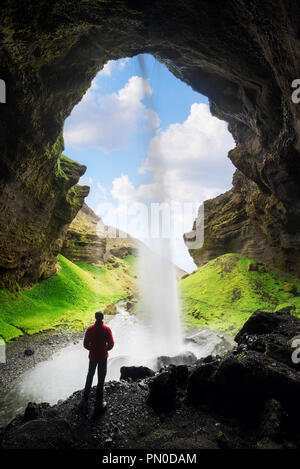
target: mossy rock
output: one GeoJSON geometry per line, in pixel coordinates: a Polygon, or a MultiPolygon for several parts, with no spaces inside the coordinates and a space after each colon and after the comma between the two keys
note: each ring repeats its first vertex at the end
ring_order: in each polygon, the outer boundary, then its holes
{"type": "Polygon", "coordinates": [[[248,264],[248,271],[255,271],[260,273],[264,273],[267,272],[267,268],[266,267],[263,263],[250,261],[248,264]]]}
{"type": "Polygon", "coordinates": [[[117,314],[118,311],[117,310],[116,304],[112,303],[112,304],[107,305],[104,309],[103,311],[105,315],[113,315],[117,314]]]}
{"type": "Polygon", "coordinates": [[[289,294],[296,295],[297,293],[297,287],[294,283],[286,282],[285,282],[283,286],[283,291],[287,292],[285,293],[291,293],[289,294]]]}

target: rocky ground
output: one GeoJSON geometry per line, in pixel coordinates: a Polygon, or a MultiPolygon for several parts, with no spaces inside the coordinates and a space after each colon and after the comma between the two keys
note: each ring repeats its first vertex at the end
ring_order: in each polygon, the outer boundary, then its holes
{"type": "Polygon", "coordinates": [[[16,340],[6,344],[6,363],[0,363],[0,403],[18,377],[23,373],[33,367],[40,362],[49,359],[53,354],[71,343],[76,343],[83,339],[83,332],[73,332],[68,329],[62,328],[44,333],[39,333],[32,335],[25,334],[16,340]]]}
{"type": "Polygon", "coordinates": [[[152,378],[106,383],[105,390],[108,407],[95,421],[92,416],[95,387],[92,391],[90,409],[81,406],[82,391],[76,392],[64,402],[51,407],[47,404],[30,404],[23,415],[15,418],[6,428],[1,430],[1,448],[94,448],[103,449],[126,448],[168,449],[235,448],[298,448],[300,444],[298,398],[300,390],[300,377],[299,364],[293,363],[291,359],[293,338],[300,334],[300,320],[285,312],[277,313],[255,312],[236,337],[238,344],[237,348],[221,357],[208,357],[199,361],[193,366],[172,366],[162,370],[152,378]]]}
{"type": "MultiPolygon", "coordinates": [[[[124,382],[112,382],[105,385],[107,404],[107,410],[95,422],[92,417],[92,404],[87,414],[79,407],[82,396],[82,391],[75,392],[64,404],[51,407],[46,404],[28,408],[28,416],[17,417],[3,432],[2,448],[97,448],[109,449],[122,448],[217,448],[222,446],[222,436],[224,431],[231,434],[237,445],[248,446],[247,442],[238,438],[239,428],[225,422],[220,423],[219,417],[184,404],[177,409],[167,412],[156,412],[147,404],[148,386],[146,381],[128,383],[124,382]]],[[[90,396],[93,402],[95,388],[90,396]]]]}

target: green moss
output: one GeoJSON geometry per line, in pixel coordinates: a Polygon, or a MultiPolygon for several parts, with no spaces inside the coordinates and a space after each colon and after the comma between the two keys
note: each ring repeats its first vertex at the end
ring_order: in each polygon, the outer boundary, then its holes
{"type": "Polygon", "coordinates": [[[200,268],[192,275],[180,281],[180,287],[184,317],[187,326],[206,326],[228,333],[235,334],[254,311],[258,309],[269,311],[275,311],[292,305],[296,314],[300,316],[300,297],[294,296],[284,290],[283,286],[288,281],[296,287],[296,292],[300,292],[300,281],[280,273],[265,265],[258,270],[248,270],[250,264],[257,264],[256,261],[237,254],[226,254],[209,262],[200,268]]]}
{"type": "Polygon", "coordinates": [[[198,249],[190,249],[189,251],[192,257],[194,257],[198,254],[199,255],[207,250],[213,249],[217,247],[217,242],[215,239],[208,237],[205,238],[205,239],[202,247],[198,249]]]}
{"type": "Polygon", "coordinates": [[[284,292],[289,293],[293,295],[296,295],[297,293],[297,285],[293,283],[287,282],[285,282],[283,286],[283,288],[284,292]]]}
{"type": "Polygon", "coordinates": [[[235,216],[232,216],[232,217],[225,219],[217,223],[213,224],[212,229],[216,229],[221,226],[225,225],[225,224],[233,222],[233,221],[235,218],[235,216]]]}
{"type": "Polygon", "coordinates": [[[114,303],[127,296],[134,289],[133,274],[129,261],[120,261],[119,268],[109,270],[82,263],[76,265],[60,255],[59,257],[60,271],[55,275],[34,286],[32,289],[13,293],[7,290],[0,290],[0,335],[7,341],[19,336],[24,332],[32,334],[62,325],[66,325],[78,330],[82,329],[92,318],[95,310],[104,307],[109,304],[114,303]]]}

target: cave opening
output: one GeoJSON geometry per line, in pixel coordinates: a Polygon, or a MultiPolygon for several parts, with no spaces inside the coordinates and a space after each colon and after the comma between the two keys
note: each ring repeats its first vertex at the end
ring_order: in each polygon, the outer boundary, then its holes
{"type": "MultiPolygon", "coordinates": [[[[153,448],[258,448],[299,448],[298,414],[299,368],[297,341],[300,311],[299,133],[300,106],[293,101],[291,85],[298,78],[300,1],[294,0],[227,0],[196,0],[149,2],[129,0],[31,2],[4,2],[1,11],[1,76],[7,86],[0,124],[0,301],[1,305],[0,334],[17,351],[5,366],[10,375],[8,381],[0,377],[1,399],[11,387],[4,405],[14,413],[35,398],[32,388],[38,393],[56,391],[45,399],[54,404],[61,384],[65,397],[83,385],[81,372],[87,361],[82,355],[82,330],[90,323],[91,312],[100,307],[116,319],[121,298],[134,313],[134,298],[129,289],[136,274],[130,261],[122,256],[129,248],[110,246],[108,252],[119,256],[106,257],[103,269],[93,265],[95,251],[103,252],[103,246],[77,222],[82,213],[95,225],[97,216],[83,203],[89,190],[77,180],[92,187],[87,203],[109,224],[120,226],[99,209],[99,204],[110,203],[114,210],[136,198],[158,192],[162,170],[155,158],[154,139],[164,148],[169,195],[181,200],[206,199],[206,233],[204,249],[189,250],[198,269],[180,280],[185,315],[189,327],[198,329],[196,340],[218,338],[215,349],[206,350],[206,359],[186,368],[182,381],[169,369],[159,372],[146,390],[145,383],[110,383],[106,390],[111,411],[106,414],[107,424],[89,425],[76,414],[82,391],[51,409],[46,405],[32,405],[0,434],[1,448],[43,447],[124,448],[147,447],[147,442],[153,448]],[[145,79],[136,71],[126,74],[138,54],[147,54],[146,64],[154,60],[152,54],[168,67],[172,74],[209,98],[212,119],[206,100],[188,99],[185,90],[163,78],[166,70],[160,68],[158,86],[149,72],[145,79]],[[44,367],[31,368],[30,355],[38,362],[60,348],[68,348],[44,367]],[[220,137],[227,131],[226,121],[237,146],[226,156],[228,149],[220,137]],[[226,187],[219,186],[231,161],[237,170],[226,187]],[[57,339],[48,331],[63,326],[76,331],[57,339]],[[61,156],[63,123],[70,114],[65,126],[66,157],[61,156]],[[17,378],[27,371],[24,383],[27,399],[17,378]],[[142,87],[154,105],[142,96],[142,87]],[[90,83],[105,63],[104,71],[90,83]],[[84,105],[87,113],[83,120],[81,110],[84,105]],[[149,120],[156,130],[149,133],[149,120]],[[184,112],[182,101],[190,103],[184,112]],[[239,345],[232,351],[233,339],[239,345]],[[65,386],[70,375],[71,387],[65,386]],[[161,417],[152,409],[163,411],[161,417]]],[[[135,347],[134,341],[122,323],[113,325],[117,343],[135,347]]],[[[173,260],[188,272],[194,265],[184,266],[177,257],[173,260]]]]}
{"type": "Polygon", "coordinates": [[[159,202],[162,189],[162,178],[166,181],[165,199],[176,209],[171,212],[173,254],[172,259],[181,269],[190,272],[196,267],[183,241],[183,234],[191,229],[201,203],[230,189],[235,168],[227,157],[228,151],[234,147],[234,142],[226,123],[211,114],[207,97],[193,90],[191,86],[179,79],[165,65],[150,54],[142,54],[108,61],[93,80],[91,86],[66,120],[64,130],[65,155],[88,167],[78,184],[90,186],[90,195],[84,200],[104,222],[147,242],[147,237],[135,217],[128,214],[128,204],[159,202]],[[143,58],[147,75],[143,77],[139,65],[139,57],[143,58]],[[149,134],[149,121],[153,129],[149,134]],[[183,204],[191,208],[183,209],[183,204]]]}

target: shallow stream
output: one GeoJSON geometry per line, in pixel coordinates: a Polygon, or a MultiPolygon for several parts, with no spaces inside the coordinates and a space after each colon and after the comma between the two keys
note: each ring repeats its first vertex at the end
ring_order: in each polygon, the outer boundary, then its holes
{"type": "MultiPolygon", "coordinates": [[[[82,341],[76,344],[70,344],[54,354],[46,361],[41,362],[25,372],[16,380],[14,386],[6,395],[1,403],[0,416],[0,427],[6,424],[18,414],[23,412],[29,402],[47,402],[52,405],[66,398],[76,391],[84,388],[88,365],[88,351],[83,348],[82,341]]],[[[115,341],[115,346],[110,353],[106,381],[119,380],[121,366],[139,365],[148,366],[156,371],[156,361],[157,355],[153,349],[154,342],[149,329],[138,321],[136,317],[125,310],[122,305],[118,305],[119,313],[109,321],[115,341]]],[[[201,342],[196,343],[190,342],[183,347],[182,352],[191,351],[199,358],[209,355],[212,351],[212,330],[208,330],[201,336],[201,342]]],[[[96,375],[93,382],[96,383],[96,375]]]]}

